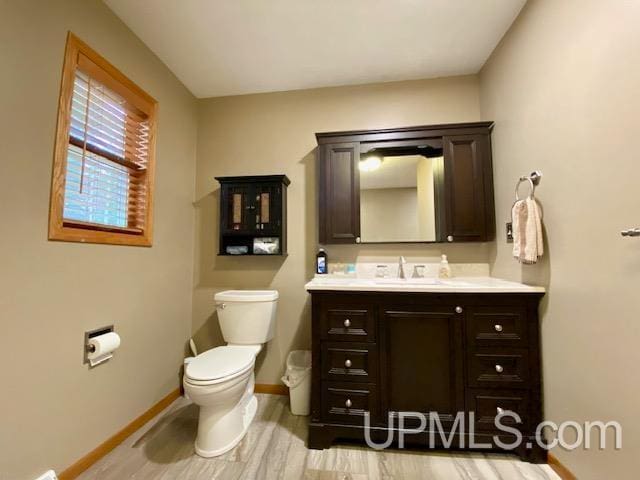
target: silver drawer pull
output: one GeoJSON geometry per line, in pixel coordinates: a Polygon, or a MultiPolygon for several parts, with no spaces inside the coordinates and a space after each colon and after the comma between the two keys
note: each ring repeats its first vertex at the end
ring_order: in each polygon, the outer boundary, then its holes
{"type": "Polygon", "coordinates": [[[455,308],[455,312],[459,314],[463,312],[463,308],[460,306],[456,306],[455,308]]]}
{"type": "Polygon", "coordinates": [[[500,415],[504,414],[504,409],[500,407],[497,407],[496,410],[498,415],[500,415]]]}
{"type": "Polygon", "coordinates": [[[494,327],[495,331],[498,332],[502,332],[503,330],[503,326],[500,324],[495,324],[494,327]]]}
{"type": "Polygon", "coordinates": [[[350,319],[345,319],[343,323],[345,328],[349,328],[351,326],[351,322],[350,319]]]}
{"type": "Polygon", "coordinates": [[[495,368],[496,372],[498,373],[502,373],[504,369],[503,368],[501,365],[497,364],[496,363],[495,368]]]}
{"type": "Polygon", "coordinates": [[[344,364],[346,368],[350,368],[352,365],[352,363],[350,359],[346,359],[348,360],[345,360],[344,364]]]}
{"type": "Polygon", "coordinates": [[[349,399],[348,398],[345,402],[345,404],[346,408],[350,408],[352,405],[352,401],[349,399]]]}
{"type": "Polygon", "coordinates": [[[449,242],[453,242],[454,239],[453,236],[449,235],[448,237],[447,235],[447,241],[449,242]]]}

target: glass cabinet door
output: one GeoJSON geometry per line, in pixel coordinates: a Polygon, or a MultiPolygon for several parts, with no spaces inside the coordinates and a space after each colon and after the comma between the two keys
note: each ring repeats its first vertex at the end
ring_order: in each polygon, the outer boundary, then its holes
{"type": "Polygon", "coordinates": [[[279,229],[281,219],[279,213],[281,206],[280,185],[255,185],[253,193],[253,199],[255,208],[254,225],[255,232],[270,232],[279,229]]]}
{"type": "Polygon", "coordinates": [[[252,226],[252,213],[251,192],[249,186],[245,185],[230,185],[225,188],[223,203],[226,203],[226,210],[225,231],[233,231],[242,232],[251,230],[252,226]]]}

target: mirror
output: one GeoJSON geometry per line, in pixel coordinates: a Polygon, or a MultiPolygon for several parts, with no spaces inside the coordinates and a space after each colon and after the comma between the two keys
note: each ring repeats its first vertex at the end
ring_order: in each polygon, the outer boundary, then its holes
{"type": "Polygon", "coordinates": [[[361,155],[359,164],[360,176],[360,215],[361,239],[362,243],[417,242],[434,242],[438,240],[438,178],[442,173],[443,163],[442,150],[425,146],[405,148],[374,148],[361,155]]]}

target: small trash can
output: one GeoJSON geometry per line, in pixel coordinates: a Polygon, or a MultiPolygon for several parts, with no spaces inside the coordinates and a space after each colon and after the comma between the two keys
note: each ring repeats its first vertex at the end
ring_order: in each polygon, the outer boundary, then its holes
{"type": "Polygon", "coordinates": [[[311,351],[298,350],[296,351],[291,351],[288,356],[286,362],[287,366],[285,375],[282,378],[283,383],[290,388],[290,406],[292,414],[297,415],[310,415],[311,375],[311,351]]]}

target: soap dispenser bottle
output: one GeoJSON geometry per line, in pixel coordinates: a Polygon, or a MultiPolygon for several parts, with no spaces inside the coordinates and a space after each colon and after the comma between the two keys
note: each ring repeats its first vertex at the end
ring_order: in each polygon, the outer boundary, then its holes
{"type": "Polygon", "coordinates": [[[447,259],[447,255],[443,254],[442,257],[439,268],[438,277],[441,278],[451,278],[452,276],[451,268],[447,259]]]}
{"type": "Polygon", "coordinates": [[[323,248],[320,248],[318,253],[316,257],[316,274],[328,274],[328,259],[327,254],[323,248]]]}

